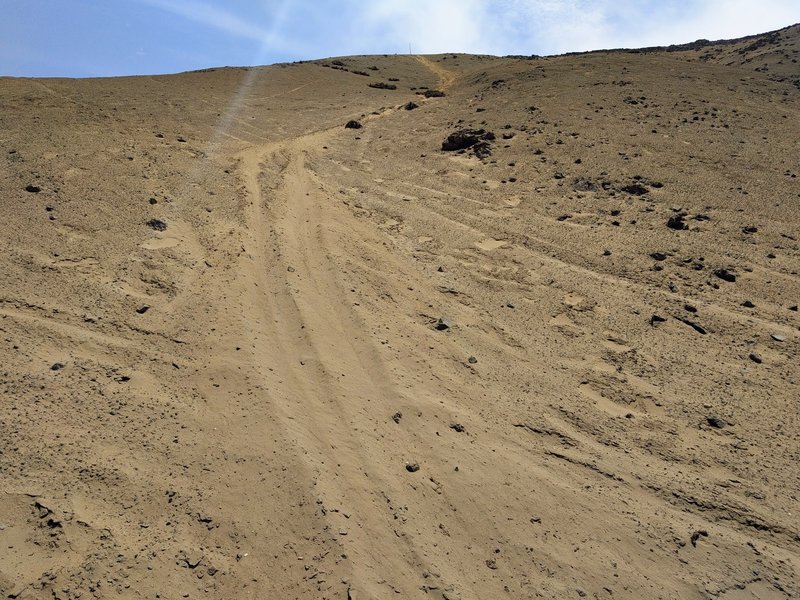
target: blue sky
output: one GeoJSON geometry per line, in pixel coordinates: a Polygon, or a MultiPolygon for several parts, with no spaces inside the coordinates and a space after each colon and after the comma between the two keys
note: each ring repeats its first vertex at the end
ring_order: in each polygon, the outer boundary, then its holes
{"type": "Polygon", "coordinates": [[[0,75],[77,77],[167,73],[224,65],[249,65],[356,54],[408,53],[410,47],[414,53],[457,52],[500,54],[546,54],[614,47],[636,47],[741,36],[780,28],[800,21],[800,0],[316,0],[0,0],[0,75]]]}

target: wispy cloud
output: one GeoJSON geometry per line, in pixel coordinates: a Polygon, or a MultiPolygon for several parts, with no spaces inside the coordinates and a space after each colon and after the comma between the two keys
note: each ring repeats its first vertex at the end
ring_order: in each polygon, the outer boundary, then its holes
{"type": "Polygon", "coordinates": [[[285,53],[302,53],[303,47],[288,41],[280,32],[284,17],[289,4],[288,0],[273,5],[271,11],[263,16],[265,23],[250,21],[229,10],[210,3],[193,0],[136,0],[139,2],[168,12],[207,27],[213,28],[233,36],[248,39],[259,44],[263,52],[274,51],[285,53]]]}
{"type": "Polygon", "coordinates": [[[800,3],[796,0],[583,0],[427,0],[349,0],[327,1],[293,0],[214,3],[198,0],[136,0],[209,27],[259,43],[266,51],[294,58],[310,58],[341,54],[404,52],[410,46],[416,53],[459,52],[505,54],[545,54],[604,48],[658,45],[691,41],[695,39],[733,37],[778,28],[800,20],[800,3]],[[261,9],[254,18],[253,7],[261,9]],[[236,13],[237,8],[250,14],[236,13]]]}

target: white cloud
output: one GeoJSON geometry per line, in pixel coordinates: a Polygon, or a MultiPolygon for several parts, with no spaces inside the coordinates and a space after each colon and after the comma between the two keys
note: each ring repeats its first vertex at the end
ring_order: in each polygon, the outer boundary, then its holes
{"type": "Polygon", "coordinates": [[[290,0],[284,0],[269,16],[270,23],[268,27],[246,19],[237,15],[230,11],[212,4],[195,0],[137,0],[141,2],[174,14],[205,26],[214,28],[234,36],[251,40],[260,44],[263,52],[267,52],[271,50],[289,53],[297,53],[302,52],[302,47],[289,42],[278,32],[290,0]]]}
{"type": "Polygon", "coordinates": [[[277,53],[285,57],[312,58],[334,55],[408,51],[409,44],[415,53],[465,52],[499,54],[548,54],[595,49],[660,45],[686,42],[701,38],[720,39],[764,32],[800,21],[800,0],[426,0],[319,0],[260,0],[262,19],[235,14],[221,2],[194,0],[137,0],[238,37],[259,42],[265,56],[277,53]]]}

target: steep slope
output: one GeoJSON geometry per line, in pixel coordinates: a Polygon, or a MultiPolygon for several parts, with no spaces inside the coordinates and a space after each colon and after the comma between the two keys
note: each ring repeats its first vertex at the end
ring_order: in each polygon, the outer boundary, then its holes
{"type": "Polygon", "coordinates": [[[790,80],[677,52],[595,54],[532,60],[465,56],[353,57],[293,65],[114,80],[1,80],[4,168],[0,323],[3,333],[2,472],[0,588],[8,597],[120,597],[533,598],[791,598],[798,592],[798,361],[800,96],[790,80]],[[483,145],[442,152],[446,136],[464,128],[482,130],[483,145]]]}

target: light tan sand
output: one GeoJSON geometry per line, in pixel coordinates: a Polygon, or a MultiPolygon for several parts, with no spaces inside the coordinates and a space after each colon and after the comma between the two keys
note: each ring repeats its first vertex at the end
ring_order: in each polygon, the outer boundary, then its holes
{"type": "Polygon", "coordinates": [[[0,245],[0,590],[5,598],[712,598],[796,598],[800,587],[800,445],[798,343],[800,287],[800,83],[798,26],[771,37],[682,52],[604,53],[535,60],[454,55],[357,57],[301,64],[107,80],[0,80],[0,245]],[[496,134],[487,159],[439,150],[446,136],[460,127],[483,128],[496,134]],[[398,78],[395,91],[370,88],[368,84],[398,78]],[[444,89],[446,97],[423,99],[421,87],[444,89]],[[734,283],[713,274],[722,268],[736,275],[734,283]],[[689,229],[666,227],[679,214],[689,229]],[[349,119],[361,120],[363,129],[344,129],[349,119]]]}

